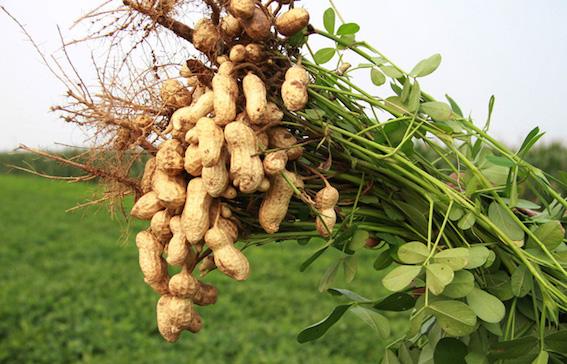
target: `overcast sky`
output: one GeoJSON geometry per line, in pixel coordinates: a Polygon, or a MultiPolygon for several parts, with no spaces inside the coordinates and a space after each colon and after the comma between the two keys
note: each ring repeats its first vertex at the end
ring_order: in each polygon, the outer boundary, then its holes
{"type": "MultiPolygon", "coordinates": [[[[524,0],[413,0],[334,0],[346,21],[357,21],[361,27],[359,38],[366,40],[408,71],[418,61],[435,53],[442,53],[443,61],[438,71],[421,82],[422,88],[438,98],[447,93],[457,100],[465,113],[471,113],[479,125],[485,121],[489,96],[495,94],[496,102],[491,131],[494,135],[510,144],[519,144],[530,129],[538,125],[547,132],[546,141],[567,141],[567,22],[567,1],[561,0],[528,1],[524,0]]],[[[2,109],[0,141],[0,150],[11,150],[21,143],[36,147],[52,147],[57,143],[81,145],[86,135],[74,126],[66,124],[49,111],[50,106],[62,101],[63,87],[46,69],[26,38],[7,16],[0,12],[0,32],[2,39],[0,62],[0,105],[2,109]]],[[[0,0],[0,5],[4,6],[23,23],[46,54],[50,54],[58,49],[57,24],[65,32],[76,18],[99,3],[101,0],[80,0],[34,1],[33,8],[28,1],[14,0],[0,0]]],[[[315,26],[321,26],[322,11],[329,6],[326,0],[305,0],[300,3],[309,9],[315,26]]],[[[89,51],[73,53],[74,59],[89,60],[89,51]]]]}

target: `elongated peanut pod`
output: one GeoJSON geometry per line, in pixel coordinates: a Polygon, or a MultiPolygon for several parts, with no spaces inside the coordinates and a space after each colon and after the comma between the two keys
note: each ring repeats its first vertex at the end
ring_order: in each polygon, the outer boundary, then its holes
{"type": "Polygon", "coordinates": [[[158,301],[156,309],[158,330],[164,339],[169,342],[173,342],[178,341],[181,331],[186,330],[196,333],[202,328],[202,320],[199,314],[194,310],[190,299],[183,298],[167,295],[162,295],[158,301]]]}
{"type": "Polygon", "coordinates": [[[173,235],[168,244],[167,249],[167,257],[166,259],[169,264],[175,266],[182,266],[186,261],[188,257],[190,252],[187,240],[183,231],[181,227],[181,218],[178,216],[174,216],[170,221],[170,230],[172,231],[173,235]]]}
{"type": "Polygon", "coordinates": [[[193,33],[192,42],[195,47],[200,51],[206,53],[211,53],[215,51],[220,40],[220,36],[219,32],[213,22],[209,19],[201,19],[196,25],[193,33]]]}
{"type": "Polygon", "coordinates": [[[281,127],[270,128],[267,132],[269,137],[269,146],[272,148],[281,148],[286,150],[289,160],[295,160],[301,157],[303,153],[303,146],[295,146],[297,143],[297,139],[290,131],[285,128],[281,127]]]}
{"type": "Polygon", "coordinates": [[[132,208],[130,215],[141,220],[150,220],[153,216],[157,212],[164,209],[164,206],[160,200],[155,192],[151,191],[142,196],[140,199],[138,199],[132,208]]]}
{"type": "Polygon", "coordinates": [[[169,282],[169,290],[172,295],[183,298],[190,298],[193,302],[195,304],[202,306],[208,305],[216,303],[218,293],[217,289],[213,286],[202,282],[193,277],[187,269],[185,265],[180,272],[172,276],[169,282]]]}
{"type": "Polygon", "coordinates": [[[192,105],[181,108],[174,112],[171,118],[171,123],[173,127],[173,130],[178,130],[182,132],[185,132],[193,127],[199,119],[206,116],[214,110],[214,95],[213,91],[207,89],[207,91],[196,100],[192,105]]]}
{"type": "MultiPolygon", "coordinates": [[[[236,118],[236,101],[238,97],[238,86],[236,81],[230,73],[220,71],[213,77],[212,84],[214,95],[214,108],[215,116],[214,120],[216,124],[223,126],[232,121],[236,118]]],[[[221,69],[225,69],[225,65],[229,62],[224,62],[221,69]]],[[[230,68],[228,65],[226,68],[230,68]]]]}
{"type": "Polygon", "coordinates": [[[277,232],[281,223],[287,214],[289,203],[294,193],[293,189],[289,183],[293,184],[298,188],[302,187],[303,183],[300,178],[293,173],[288,171],[283,171],[283,172],[272,177],[270,181],[270,188],[266,194],[261,204],[259,212],[259,223],[266,232],[270,234],[277,232]]]}
{"type": "Polygon", "coordinates": [[[309,81],[309,77],[306,71],[301,66],[295,65],[286,72],[285,80],[282,85],[281,92],[282,98],[287,109],[291,111],[297,111],[302,110],[306,106],[308,99],[307,85],[309,81]]]}
{"type": "Polygon", "coordinates": [[[301,8],[294,8],[279,16],[276,21],[276,27],[279,33],[285,36],[289,36],[293,35],[308,25],[309,21],[309,13],[305,9],[301,8]]]}
{"type": "MultiPolygon", "coordinates": [[[[222,35],[228,38],[233,38],[237,36],[242,32],[242,28],[237,18],[230,14],[228,14],[222,18],[220,26],[221,31],[222,35]]],[[[251,13],[254,11],[252,9],[251,13]]]]}
{"type": "Polygon", "coordinates": [[[153,285],[159,286],[162,283],[168,279],[167,274],[167,266],[165,261],[161,256],[163,251],[163,247],[160,243],[157,238],[147,231],[142,231],[136,235],[136,243],[139,253],[139,262],[140,268],[144,276],[144,281],[153,287],[153,285]]]}
{"type": "Polygon", "coordinates": [[[185,152],[184,165],[185,170],[192,176],[200,176],[202,172],[202,163],[199,151],[198,144],[190,144],[187,148],[185,152]]]}
{"type": "Polygon", "coordinates": [[[172,237],[172,233],[169,226],[171,218],[170,214],[167,210],[163,210],[154,214],[154,215],[151,219],[150,226],[152,234],[157,237],[160,242],[164,243],[168,241],[172,237]]]}
{"type": "Polygon", "coordinates": [[[225,128],[225,137],[231,158],[230,165],[230,172],[233,183],[242,193],[251,193],[256,191],[261,182],[264,175],[262,163],[260,159],[257,155],[256,138],[253,130],[242,122],[231,122],[225,128]]]}
{"type": "Polygon", "coordinates": [[[186,183],[183,176],[171,176],[161,169],[157,169],[154,174],[152,181],[152,188],[156,193],[163,205],[169,209],[174,210],[183,206],[186,196],[186,183]]]}
{"type": "Polygon", "coordinates": [[[199,151],[203,167],[211,167],[217,164],[221,157],[221,153],[224,142],[224,134],[222,129],[210,118],[202,117],[196,124],[195,128],[199,143],[198,142],[199,151]]]}
{"type": "Polygon", "coordinates": [[[169,139],[161,144],[158,148],[156,155],[156,165],[157,169],[161,170],[170,175],[176,175],[180,174],[183,170],[183,148],[180,141],[175,139],[169,139]]]}
{"type": "Polygon", "coordinates": [[[228,234],[218,226],[215,225],[206,232],[205,241],[208,247],[213,251],[215,263],[219,270],[228,276],[236,280],[244,280],[248,278],[250,271],[249,262],[242,252],[234,247],[233,242],[228,234]]]}
{"type": "Polygon", "coordinates": [[[255,7],[255,0],[231,0],[229,5],[228,10],[231,14],[237,18],[245,19],[250,18],[254,15],[255,7]]]}
{"type": "Polygon", "coordinates": [[[243,27],[245,32],[252,40],[257,41],[261,41],[267,39],[271,34],[271,22],[267,15],[259,8],[255,8],[252,17],[245,19],[241,18],[240,21],[243,27]]]}
{"type": "Polygon", "coordinates": [[[151,188],[151,183],[153,175],[156,169],[156,161],[155,156],[154,158],[150,158],[146,163],[144,169],[143,175],[140,184],[141,189],[144,194],[145,194],[151,191],[152,187],[151,188]]]}
{"type": "Polygon", "coordinates": [[[177,109],[186,106],[190,105],[192,101],[192,96],[190,92],[185,87],[182,83],[177,80],[173,79],[168,79],[162,83],[160,91],[160,96],[163,104],[166,108],[177,109]]]}
{"type": "Polygon", "coordinates": [[[288,159],[287,153],[284,149],[279,151],[271,152],[266,155],[263,162],[264,170],[266,174],[270,175],[274,175],[279,173],[285,169],[288,159]]]}
{"type": "Polygon", "coordinates": [[[262,121],[267,107],[266,90],[265,86],[262,80],[250,71],[243,79],[242,83],[244,95],[246,99],[246,112],[252,123],[257,124],[262,121]]]}
{"type": "Polygon", "coordinates": [[[336,222],[336,213],[334,208],[338,201],[339,197],[339,193],[337,189],[331,186],[326,186],[317,193],[315,197],[315,203],[320,215],[316,219],[316,227],[320,235],[326,237],[331,234],[336,222]]]}
{"type": "Polygon", "coordinates": [[[212,199],[212,197],[208,194],[201,178],[198,177],[193,179],[188,183],[185,206],[181,218],[181,225],[187,239],[191,244],[196,244],[203,238],[209,227],[209,210],[212,199]]]}
{"type": "Polygon", "coordinates": [[[202,179],[208,194],[215,198],[221,196],[228,186],[229,182],[229,175],[226,164],[226,158],[227,160],[226,152],[223,152],[221,157],[217,164],[213,166],[209,167],[203,167],[202,172],[202,179]]]}

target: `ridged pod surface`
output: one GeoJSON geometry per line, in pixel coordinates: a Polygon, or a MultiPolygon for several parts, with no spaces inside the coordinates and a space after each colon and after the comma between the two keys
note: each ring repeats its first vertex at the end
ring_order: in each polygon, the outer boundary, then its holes
{"type": "Polygon", "coordinates": [[[266,92],[267,94],[266,88],[262,80],[256,75],[251,72],[249,72],[243,79],[242,83],[244,95],[246,99],[246,112],[252,123],[257,124],[263,120],[267,105],[266,92]]]}
{"type": "Polygon", "coordinates": [[[289,36],[293,35],[301,30],[308,25],[309,21],[309,13],[305,9],[301,8],[295,8],[286,12],[278,17],[275,24],[277,29],[279,33],[285,36],[289,36]]]}
{"type": "Polygon", "coordinates": [[[185,132],[192,128],[197,122],[201,118],[206,116],[210,113],[214,111],[214,94],[212,90],[207,89],[192,105],[181,108],[175,111],[171,117],[171,122],[174,130],[178,130],[181,132],[185,132]]]}
{"type": "Polygon", "coordinates": [[[145,165],[143,175],[140,184],[141,189],[144,194],[150,192],[152,188],[151,186],[153,175],[156,169],[156,161],[155,157],[149,159],[148,160],[145,165]]]}
{"type": "Polygon", "coordinates": [[[274,233],[278,231],[281,223],[287,214],[289,203],[294,193],[294,189],[290,186],[290,182],[298,188],[303,188],[303,183],[300,177],[289,171],[285,171],[272,177],[270,181],[270,187],[263,200],[260,207],[258,220],[260,224],[265,231],[270,234],[274,233]]]}
{"type": "Polygon", "coordinates": [[[201,19],[196,25],[193,34],[193,45],[199,50],[205,53],[211,53],[216,51],[217,45],[220,40],[220,36],[219,32],[216,27],[210,19],[201,19]]]}
{"type": "Polygon", "coordinates": [[[282,84],[281,93],[282,98],[287,109],[291,111],[298,111],[304,109],[308,101],[307,85],[309,82],[309,77],[304,68],[298,65],[294,65],[286,72],[284,84],[282,84]]]}
{"type": "Polygon", "coordinates": [[[163,247],[156,237],[147,231],[142,231],[136,235],[136,243],[139,253],[139,265],[144,277],[144,281],[159,293],[163,293],[167,292],[167,282],[169,278],[167,272],[167,265],[165,261],[161,256],[163,251],[163,247]]]}
{"type": "Polygon", "coordinates": [[[241,251],[234,247],[232,238],[225,230],[221,229],[218,225],[214,225],[211,229],[208,230],[205,236],[205,241],[207,245],[213,252],[215,264],[219,270],[228,276],[236,280],[243,280],[247,279],[250,273],[250,269],[248,260],[242,253],[241,251]]]}
{"type": "Polygon", "coordinates": [[[326,237],[330,235],[336,223],[336,213],[334,208],[338,201],[339,197],[339,193],[337,189],[331,186],[326,186],[317,193],[315,199],[316,207],[320,214],[316,219],[316,228],[320,235],[326,237]]]}
{"type": "Polygon", "coordinates": [[[171,176],[161,169],[157,168],[153,176],[152,183],[152,189],[165,207],[173,210],[183,206],[186,196],[186,183],[184,177],[179,175],[175,176],[171,176]]]}
{"type": "Polygon", "coordinates": [[[161,170],[170,175],[177,175],[181,173],[184,169],[183,164],[183,148],[180,141],[175,139],[170,139],[163,142],[158,148],[156,155],[156,165],[157,169],[161,170]]]}
{"type": "Polygon", "coordinates": [[[134,205],[131,210],[130,215],[138,219],[143,220],[150,220],[153,216],[157,212],[164,209],[164,206],[154,191],[150,191],[138,199],[134,205]]]}
{"type": "Polygon", "coordinates": [[[241,18],[240,20],[245,32],[252,40],[257,41],[265,40],[267,38],[271,35],[271,22],[267,15],[259,8],[255,8],[252,17],[245,19],[241,18]]]}
{"type": "Polygon", "coordinates": [[[181,218],[181,223],[183,231],[188,241],[192,244],[196,244],[203,238],[209,227],[209,210],[212,199],[212,197],[208,194],[201,178],[198,177],[193,179],[188,183],[185,206],[181,218]]]}
{"type": "Polygon", "coordinates": [[[280,148],[285,149],[289,160],[295,160],[301,157],[303,153],[303,146],[295,146],[297,143],[297,139],[290,131],[285,128],[281,127],[270,128],[267,132],[269,137],[269,146],[272,148],[280,148]]]}
{"type": "Polygon", "coordinates": [[[184,165],[185,170],[192,176],[200,176],[202,172],[202,163],[199,151],[198,144],[190,144],[187,148],[185,152],[184,165]]]}
{"type": "Polygon", "coordinates": [[[210,195],[213,197],[218,197],[225,191],[228,186],[229,182],[229,175],[226,164],[227,157],[227,153],[223,151],[220,159],[216,165],[209,167],[203,167],[201,175],[203,182],[208,193],[210,195]]]}
{"type": "Polygon", "coordinates": [[[242,122],[231,122],[225,128],[225,137],[231,158],[230,163],[230,172],[234,186],[239,188],[242,193],[252,193],[257,189],[261,182],[264,175],[262,163],[260,159],[256,154],[257,150],[256,138],[253,130],[242,122]]]}
{"type": "Polygon", "coordinates": [[[238,97],[238,86],[234,77],[231,73],[231,66],[232,62],[226,62],[221,65],[218,73],[213,78],[212,85],[214,96],[214,109],[215,115],[214,120],[217,125],[223,126],[230,122],[234,121],[236,117],[236,101],[238,97]]]}
{"type": "Polygon", "coordinates": [[[221,157],[221,153],[224,142],[224,134],[222,129],[211,118],[203,117],[197,123],[194,129],[196,137],[198,138],[198,147],[203,167],[211,167],[217,164],[221,157]]]}
{"type": "Polygon", "coordinates": [[[186,330],[196,333],[202,328],[202,320],[199,314],[193,308],[191,299],[177,297],[168,295],[162,295],[158,301],[156,309],[157,315],[157,321],[158,329],[163,338],[169,342],[173,342],[177,341],[180,335],[181,331],[186,330]]]}

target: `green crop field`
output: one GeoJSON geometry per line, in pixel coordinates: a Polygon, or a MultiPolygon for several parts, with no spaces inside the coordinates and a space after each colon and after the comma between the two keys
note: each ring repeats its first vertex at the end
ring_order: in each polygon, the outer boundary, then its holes
{"type": "MultiPolygon", "coordinates": [[[[333,259],[335,252],[329,252],[305,273],[299,273],[298,266],[316,247],[290,243],[249,249],[247,253],[254,272],[248,282],[233,282],[216,271],[206,278],[220,289],[219,302],[215,305],[198,309],[205,321],[204,329],[196,336],[185,332],[177,344],[168,344],[160,337],[155,324],[155,304],[158,297],[144,284],[138,266],[133,232],[145,226],[137,222],[125,239],[126,228],[122,219],[112,220],[104,208],[94,207],[67,214],[65,210],[93,196],[96,185],[78,185],[26,176],[0,175],[0,363],[266,363],[352,363],[377,362],[384,343],[375,332],[353,315],[348,314],[319,341],[303,345],[296,342],[296,335],[302,328],[325,317],[337,303],[337,298],[317,291],[319,279],[333,259]]],[[[371,268],[373,251],[360,256],[359,274],[352,285],[359,293],[376,298],[384,294],[380,286],[380,276],[371,268]]],[[[345,286],[339,273],[336,286],[345,286]]]]}

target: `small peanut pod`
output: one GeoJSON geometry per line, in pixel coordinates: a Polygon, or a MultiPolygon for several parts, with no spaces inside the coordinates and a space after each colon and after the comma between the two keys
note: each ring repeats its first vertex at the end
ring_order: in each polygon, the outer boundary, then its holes
{"type": "Polygon", "coordinates": [[[158,170],[161,170],[170,175],[174,176],[179,174],[183,171],[184,167],[183,154],[183,148],[180,141],[175,139],[170,139],[163,142],[158,148],[156,155],[156,165],[158,170]]]}
{"type": "Polygon", "coordinates": [[[231,73],[223,70],[230,70],[231,68],[229,62],[222,63],[222,65],[217,74],[212,78],[212,86],[214,94],[214,107],[215,117],[214,119],[217,124],[223,126],[232,121],[236,118],[236,100],[238,97],[238,85],[231,73]]]}
{"type": "Polygon", "coordinates": [[[226,164],[226,158],[227,160],[226,152],[223,152],[221,158],[216,165],[209,167],[203,167],[201,176],[206,189],[209,195],[215,198],[221,196],[228,186],[229,182],[229,175],[226,164]]]}
{"type": "Polygon", "coordinates": [[[282,98],[287,109],[291,111],[297,111],[302,110],[306,106],[308,99],[307,85],[309,82],[309,77],[304,68],[298,65],[295,65],[286,72],[284,84],[282,84],[281,93],[282,98]]]}
{"type": "Polygon", "coordinates": [[[246,59],[247,53],[245,46],[241,44],[237,44],[231,48],[229,55],[230,61],[235,62],[235,63],[242,62],[246,59]]]}
{"type": "Polygon", "coordinates": [[[219,270],[228,276],[236,280],[244,280],[248,278],[250,271],[249,262],[242,252],[233,246],[234,242],[226,231],[225,231],[216,225],[207,231],[205,237],[205,241],[208,247],[213,251],[214,257],[214,261],[219,270]]]}
{"type": "Polygon", "coordinates": [[[214,110],[214,93],[210,90],[206,90],[192,105],[181,108],[174,112],[171,118],[173,129],[181,132],[185,132],[193,127],[199,119],[206,116],[214,110]]]}
{"type": "Polygon", "coordinates": [[[256,133],[257,145],[257,151],[260,152],[264,152],[268,149],[269,143],[269,137],[267,133],[268,132],[259,132],[261,133],[256,133]]]}
{"type": "Polygon", "coordinates": [[[289,160],[294,160],[298,159],[302,156],[303,152],[303,146],[295,146],[297,143],[297,139],[290,131],[285,128],[281,127],[276,127],[268,129],[269,143],[270,148],[278,148],[285,149],[289,160]]]}
{"type": "Polygon", "coordinates": [[[271,152],[266,155],[263,162],[264,170],[267,175],[274,175],[279,173],[285,169],[288,159],[287,153],[284,149],[279,151],[271,152]]]}
{"type": "Polygon", "coordinates": [[[243,27],[245,32],[252,40],[257,41],[265,40],[267,38],[271,35],[271,22],[267,15],[259,8],[255,8],[252,17],[245,19],[240,17],[240,21],[243,27]]]}
{"type": "Polygon", "coordinates": [[[221,153],[224,142],[223,130],[210,118],[202,117],[197,123],[194,129],[198,142],[198,147],[203,167],[211,167],[217,164],[221,158],[221,153]]]}
{"type": "Polygon", "coordinates": [[[289,203],[294,193],[294,191],[290,184],[291,183],[300,189],[303,185],[303,183],[299,177],[293,173],[285,170],[284,172],[272,177],[270,183],[270,187],[261,204],[259,212],[259,223],[266,232],[270,234],[277,232],[281,223],[287,214],[289,203]]]}
{"type": "Polygon", "coordinates": [[[132,208],[130,215],[138,219],[143,220],[149,220],[159,211],[164,209],[164,206],[161,201],[155,192],[152,191],[145,194],[139,199],[136,202],[132,208]]]}
{"type": "Polygon", "coordinates": [[[211,271],[216,268],[213,255],[209,255],[203,259],[199,267],[199,269],[200,277],[204,277],[211,271]]]}
{"type": "Polygon", "coordinates": [[[188,241],[192,244],[196,244],[203,238],[209,227],[209,209],[211,204],[212,198],[207,192],[201,177],[193,178],[188,184],[185,205],[181,218],[181,223],[183,231],[188,241]]]}
{"type": "Polygon", "coordinates": [[[170,221],[169,227],[173,235],[168,244],[167,249],[167,257],[166,259],[169,264],[175,266],[182,266],[186,261],[190,253],[188,243],[184,233],[181,227],[181,218],[178,216],[174,216],[170,221]]]}
{"type": "Polygon", "coordinates": [[[229,200],[234,199],[237,197],[237,193],[236,189],[232,186],[228,186],[223,192],[221,195],[222,198],[229,199],[229,200]]]}
{"type": "Polygon", "coordinates": [[[270,182],[268,178],[264,177],[262,181],[262,182],[258,188],[258,191],[262,192],[266,192],[269,190],[270,186],[270,182]]]}
{"type": "Polygon", "coordinates": [[[202,172],[202,163],[199,151],[198,144],[190,144],[187,148],[185,152],[184,165],[185,170],[192,176],[200,176],[202,172]]]}
{"type": "Polygon", "coordinates": [[[185,87],[182,83],[177,80],[173,79],[168,79],[163,82],[160,89],[160,96],[164,107],[172,109],[178,109],[182,107],[190,105],[192,101],[192,96],[190,92],[185,87]]]}
{"type": "Polygon", "coordinates": [[[211,53],[215,51],[220,40],[220,36],[219,32],[214,24],[211,20],[207,19],[201,19],[196,25],[193,34],[192,40],[193,45],[200,51],[204,53],[211,53]]]}
{"type": "Polygon", "coordinates": [[[301,8],[295,8],[290,10],[278,17],[275,24],[277,29],[279,33],[285,36],[289,36],[293,35],[308,25],[309,21],[309,13],[305,9],[301,8]]]}
{"type": "Polygon", "coordinates": [[[167,210],[163,210],[154,214],[151,220],[150,224],[151,232],[158,238],[160,242],[167,242],[172,236],[172,232],[169,227],[171,216],[167,210]]]}
{"type": "Polygon", "coordinates": [[[228,10],[231,14],[237,18],[246,19],[250,18],[254,15],[255,7],[255,0],[231,0],[229,5],[228,10]]]}
{"type": "Polygon", "coordinates": [[[158,330],[164,339],[169,342],[173,342],[177,341],[182,330],[188,330],[194,333],[198,332],[202,327],[202,320],[200,316],[194,309],[190,299],[177,297],[168,295],[162,295],[158,301],[156,309],[158,330]]]}
{"type": "Polygon", "coordinates": [[[279,124],[283,118],[283,112],[279,109],[277,105],[272,102],[268,102],[267,105],[266,109],[263,115],[263,119],[262,124],[266,124],[275,125],[279,124]]]}
{"type": "Polygon", "coordinates": [[[243,79],[242,83],[244,95],[246,99],[246,112],[252,123],[257,124],[262,121],[267,107],[266,90],[265,86],[262,80],[250,71],[243,79]]]}
{"type": "Polygon", "coordinates": [[[140,268],[144,276],[144,281],[160,294],[167,292],[167,282],[169,278],[167,274],[167,265],[165,261],[161,256],[163,248],[159,241],[149,231],[142,231],[136,235],[136,245],[139,251],[139,262],[140,268]]]}
{"type": "Polygon", "coordinates": [[[242,28],[237,18],[230,14],[228,14],[222,18],[220,26],[221,32],[225,37],[229,38],[233,38],[237,36],[242,32],[242,28]]]}
{"type": "Polygon", "coordinates": [[[316,219],[316,226],[317,230],[322,237],[327,237],[331,234],[336,222],[336,213],[334,208],[338,201],[339,197],[339,193],[337,189],[331,186],[327,186],[319,191],[316,195],[315,199],[316,207],[320,214],[316,219]]]}
{"type": "Polygon", "coordinates": [[[152,181],[152,188],[156,193],[158,197],[164,206],[169,209],[174,210],[183,206],[186,196],[186,183],[183,176],[171,176],[161,169],[157,169],[154,174],[152,181]]]}
{"type": "Polygon", "coordinates": [[[169,282],[169,290],[172,295],[183,298],[190,298],[193,302],[195,304],[202,306],[208,305],[216,303],[218,292],[214,286],[203,283],[198,280],[191,275],[186,266],[184,266],[180,272],[172,276],[169,282]]]}
{"type": "Polygon", "coordinates": [[[152,187],[151,185],[152,181],[153,175],[156,169],[156,161],[155,156],[154,158],[150,158],[146,163],[144,169],[143,175],[140,184],[141,189],[144,194],[145,194],[151,191],[152,187]]]}
{"type": "Polygon", "coordinates": [[[255,135],[253,130],[242,122],[231,122],[225,128],[225,137],[231,158],[230,163],[230,172],[234,186],[239,188],[242,193],[251,193],[256,191],[261,182],[264,175],[262,163],[257,153],[257,144],[255,135]]]}
{"type": "Polygon", "coordinates": [[[254,43],[250,43],[245,46],[246,52],[246,60],[253,63],[258,63],[264,60],[265,56],[265,53],[263,48],[260,44],[254,43]]]}

